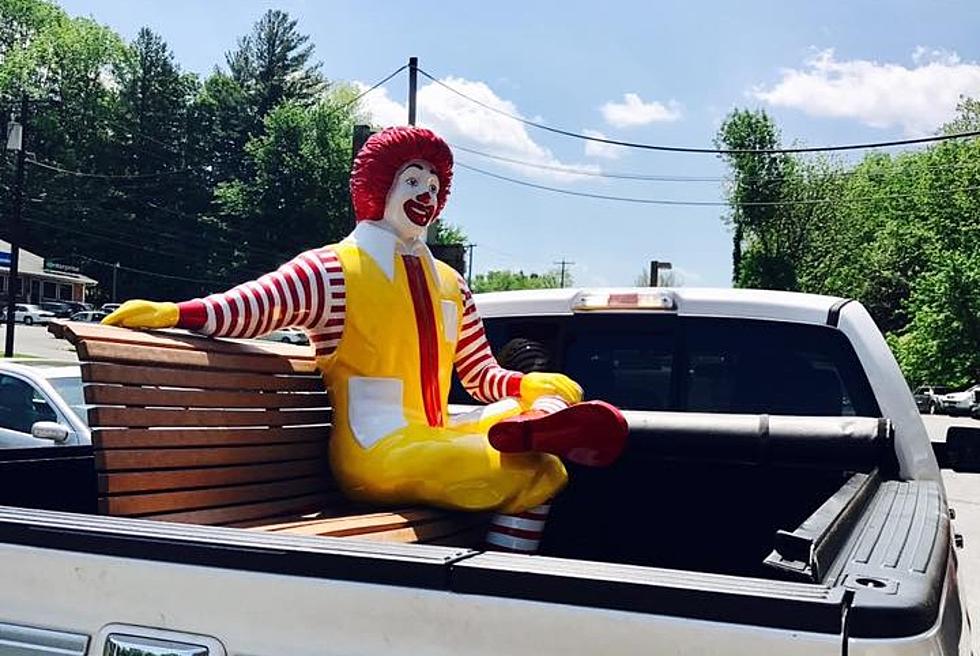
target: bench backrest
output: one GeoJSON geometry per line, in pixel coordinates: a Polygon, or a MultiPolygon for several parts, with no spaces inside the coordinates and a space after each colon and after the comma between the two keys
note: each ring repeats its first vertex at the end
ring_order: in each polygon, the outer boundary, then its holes
{"type": "Polygon", "coordinates": [[[327,451],[330,421],[329,400],[309,347],[209,339],[176,332],[136,331],[98,325],[73,323],[63,326],[64,336],[75,345],[80,360],[94,448],[99,492],[99,513],[203,524],[233,524],[321,510],[341,500],[329,474],[327,451]]]}

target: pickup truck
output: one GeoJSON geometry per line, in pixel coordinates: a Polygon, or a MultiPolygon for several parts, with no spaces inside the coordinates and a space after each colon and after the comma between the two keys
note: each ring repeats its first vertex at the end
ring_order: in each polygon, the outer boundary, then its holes
{"type": "MultiPolygon", "coordinates": [[[[581,382],[589,395],[624,407],[631,431],[628,449],[616,466],[603,470],[571,468],[571,485],[554,503],[540,556],[487,552],[476,538],[433,545],[277,533],[166,521],[0,506],[0,653],[117,655],[438,654],[563,654],[626,653],[753,654],[971,654],[970,631],[951,520],[937,459],[908,387],[885,341],[860,303],[777,291],[650,289],[569,289],[488,294],[476,298],[497,354],[514,368],[562,370],[581,382]]],[[[941,459],[962,471],[977,471],[976,435],[967,429],[950,432],[941,459]]]]}

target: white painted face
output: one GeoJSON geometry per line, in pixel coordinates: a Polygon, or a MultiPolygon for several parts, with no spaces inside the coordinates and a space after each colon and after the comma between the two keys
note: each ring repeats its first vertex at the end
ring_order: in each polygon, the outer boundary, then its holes
{"type": "Polygon", "coordinates": [[[425,232],[427,226],[435,220],[438,206],[437,196],[439,191],[440,183],[434,167],[428,162],[421,160],[414,160],[405,164],[398,170],[386,200],[383,223],[405,241],[421,237],[425,232]]]}

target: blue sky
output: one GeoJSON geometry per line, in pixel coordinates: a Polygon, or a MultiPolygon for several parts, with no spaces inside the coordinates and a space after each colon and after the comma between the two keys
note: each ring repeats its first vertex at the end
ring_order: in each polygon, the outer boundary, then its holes
{"type": "MultiPolygon", "coordinates": [[[[775,2],[535,2],[453,3],[455,8],[405,2],[209,0],[60,0],[70,14],[91,16],[131,39],[144,24],[164,36],[186,70],[207,74],[267,8],[284,8],[310,34],[325,74],[332,79],[371,84],[416,55],[429,73],[497,107],[574,131],[592,131],[623,140],[708,147],[722,117],[733,107],[765,107],[775,116],[786,142],[821,145],[926,135],[951,116],[959,93],[980,95],[980,4],[974,0],[775,2]]],[[[672,261],[688,286],[729,286],[731,237],[721,218],[723,208],[649,206],[568,197],[516,186],[457,168],[453,194],[443,217],[462,226],[475,244],[475,270],[498,268],[549,269],[558,259],[572,260],[576,283],[630,286],[651,259],[672,261]]],[[[719,177],[724,165],[711,155],[661,154],[621,149],[586,149],[584,142],[534,130],[482,110],[420,80],[420,122],[434,127],[453,143],[525,161],[597,171],[719,177]]],[[[505,164],[457,151],[457,161],[539,184],[610,195],[687,200],[723,200],[720,182],[677,183],[618,181],[505,164]]],[[[381,124],[402,121],[408,79],[403,74],[367,99],[366,107],[381,124]]]]}

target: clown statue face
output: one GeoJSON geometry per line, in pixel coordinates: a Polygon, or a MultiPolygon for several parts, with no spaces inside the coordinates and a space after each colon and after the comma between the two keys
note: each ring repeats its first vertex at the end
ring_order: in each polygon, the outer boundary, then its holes
{"type": "Polygon", "coordinates": [[[434,221],[438,213],[438,195],[440,188],[440,182],[435,167],[425,160],[415,159],[401,166],[398,170],[386,197],[382,225],[396,234],[405,242],[421,238],[430,224],[434,221]]]}

